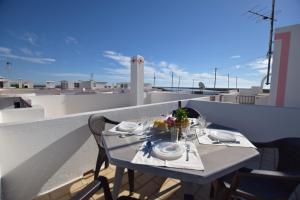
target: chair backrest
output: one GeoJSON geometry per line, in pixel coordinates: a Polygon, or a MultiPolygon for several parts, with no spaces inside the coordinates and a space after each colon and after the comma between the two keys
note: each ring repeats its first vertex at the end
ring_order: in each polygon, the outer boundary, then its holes
{"type": "Polygon", "coordinates": [[[96,114],[92,115],[91,115],[88,120],[88,124],[89,128],[93,135],[98,145],[98,146],[102,146],[101,135],[102,133],[105,129],[105,125],[106,121],[104,116],[100,115],[94,115],[96,114]]]}
{"type": "Polygon", "coordinates": [[[283,138],[285,139],[281,139],[274,141],[274,146],[279,149],[278,150],[279,157],[278,161],[277,170],[279,171],[296,172],[300,172],[300,138],[283,138]]]}
{"type": "Polygon", "coordinates": [[[119,122],[115,121],[113,121],[101,115],[94,114],[89,117],[88,122],[89,127],[98,145],[98,146],[102,146],[102,142],[101,137],[102,132],[105,130],[105,124],[107,123],[115,125],[119,124],[119,122]]]}
{"type": "MultiPolygon", "coordinates": [[[[198,118],[200,115],[201,114],[197,111],[193,109],[188,107],[184,107],[183,110],[184,108],[187,112],[188,118],[198,118]]],[[[176,111],[175,109],[172,113],[173,117],[175,115],[176,111]]]]}

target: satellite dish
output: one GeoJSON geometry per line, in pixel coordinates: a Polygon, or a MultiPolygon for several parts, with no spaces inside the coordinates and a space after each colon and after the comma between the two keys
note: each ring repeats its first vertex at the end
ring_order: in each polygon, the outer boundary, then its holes
{"type": "Polygon", "coordinates": [[[200,82],[198,83],[199,89],[204,90],[205,88],[205,86],[203,82],[200,82]]]}

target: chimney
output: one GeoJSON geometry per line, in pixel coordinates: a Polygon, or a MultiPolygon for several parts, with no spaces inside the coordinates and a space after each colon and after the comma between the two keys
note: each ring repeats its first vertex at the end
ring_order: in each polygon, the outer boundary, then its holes
{"type": "Polygon", "coordinates": [[[300,81],[299,77],[300,71],[299,65],[300,61],[300,24],[295,25],[279,28],[276,30],[275,35],[273,59],[272,68],[272,75],[270,91],[270,104],[274,106],[283,107],[300,107],[300,96],[299,89],[300,81]]]}
{"type": "Polygon", "coordinates": [[[132,105],[142,105],[144,102],[144,58],[141,56],[138,55],[136,56],[131,57],[131,91],[132,105]]]}

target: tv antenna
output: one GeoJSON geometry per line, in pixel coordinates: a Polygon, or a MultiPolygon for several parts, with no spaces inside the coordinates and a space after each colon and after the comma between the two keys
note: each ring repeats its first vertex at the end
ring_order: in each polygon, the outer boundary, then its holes
{"type": "Polygon", "coordinates": [[[11,72],[12,70],[12,62],[7,59],[5,62],[4,66],[4,70],[7,72],[11,72]]]}
{"type": "Polygon", "coordinates": [[[264,8],[260,10],[256,10],[257,8],[257,6],[248,11],[248,13],[257,17],[262,20],[267,20],[270,22],[269,39],[268,51],[267,54],[268,60],[267,77],[266,85],[269,85],[270,83],[270,78],[269,80],[270,72],[271,62],[272,54],[273,34],[273,29],[274,21],[276,21],[275,17],[274,19],[275,11],[275,0],[272,0],[272,10],[270,15],[262,12],[266,9],[264,8]]]}

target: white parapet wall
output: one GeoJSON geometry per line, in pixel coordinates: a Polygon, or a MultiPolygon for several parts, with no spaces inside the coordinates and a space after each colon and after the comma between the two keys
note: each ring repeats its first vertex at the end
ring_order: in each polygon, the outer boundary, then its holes
{"type": "Polygon", "coordinates": [[[39,105],[44,107],[46,117],[54,117],[77,113],[93,111],[114,108],[130,106],[130,93],[115,94],[109,93],[100,93],[98,94],[76,95],[48,95],[29,97],[27,97],[31,99],[32,105],[39,105]]]}
{"type": "Polygon", "coordinates": [[[250,139],[250,140],[259,142],[270,141],[286,137],[300,137],[299,128],[300,128],[299,121],[300,112],[300,108],[283,108],[271,106],[261,105],[254,105],[236,104],[216,102],[211,102],[196,100],[190,100],[187,106],[188,106],[197,110],[205,116],[207,117],[208,121],[214,122],[218,124],[234,128],[240,131],[250,139]]]}
{"type": "Polygon", "coordinates": [[[204,97],[204,95],[196,94],[179,93],[171,92],[154,92],[156,91],[149,93],[150,95],[150,102],[148,103],[155,103],[171,101],[178,100],[188,99],[204,97]]]}
{"type": "MultiPolygon", "coordinates": [[[[163,113],[170,112],[177,107],[177,101],[170,102],[129,107],[85,113],[76,114],[45,120],[17,123],[8,123],[0,124],[0,162],[2,177],[2,190],[4,195],[4,199],[8,200],[31,199],[35,196],[56,188],[82,176],[84,172],[94,168],[98,151],[97,146],[87,126],[88,117],[92,114],[100,114],[117,121],[157,116],[163,113]]],[[[284,108],[269,106],[246,105],[204,101],[200,100],[185,100],[182,105],[194,108],[206,116],[208,120],[213,122],[239,130],[250,139],[256,141],[268,141],[284,137],[300,137],[298,130],[299,130],[298,116],[300,116],[300,109],[284,108]]]]}
{"type": "MultiPolygon", "coordinates": [[[[132,105],[131,98],[131,93],[98,93],[100,94],[78,95],[48,95],[27,97],[32,101],[32,105],[38,105],[42,106],[45,110],[45,117],[55,117],[84,112],[94,111],[107,109],[114,108],[130,106],[132,105]]],[[[190,94],[184,94],[168,92],[150,92],[146,93],[143,93],[144,104],[156,103],[163,102],[186,99],[197,98],[201,97],[204,95],[190,94]]]]}
{"type": "Polygon", "coordinates": [[[14,122],[23,121],[27,121],[40,120],[45,118],[45,115],[44,108],[40,106],[36,105],[36,106],[24,108],[17,108],[6,109],[0,110],[0,123],[14,122]]]}
{"type": "MultiPolygon", "coordinates": [[[[0,163],[2,175],[2,187],[5,200],[31,199],[40,193],[43,193],[61,186],[83,175],[83,173],[95,167],[98,150],[97,146],[91,134],[87,125],[88,117],[92,114],[101,114],[111,119],[119,121],[133,119],[140,119],[145,116],[152,117],[169,112],[177,108],[177,102],[171,102],[138,106],[113,109],[87,113],[83,113],[45,120],[29,122],[19,123],[0,124],[0,163]]],[[[184,107],[187,102],[183,102],[184,107]]]]}

